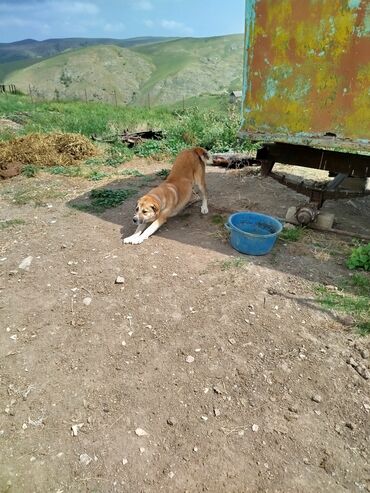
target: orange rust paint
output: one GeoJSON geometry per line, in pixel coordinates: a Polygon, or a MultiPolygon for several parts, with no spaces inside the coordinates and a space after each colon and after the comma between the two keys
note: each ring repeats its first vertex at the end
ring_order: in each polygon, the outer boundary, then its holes
{"type": "Polygon", "coordinates": [[[294,136],[295,140],[321,137],[327,133],[335,134],[345,148],[345,140],[357,141],[370,146],[370,2],[366,0],[246,0],[246,22],[243,115],[242,132],[267,134],[271,137],[275,134],[284,135],[287,143],[294,136]]]}

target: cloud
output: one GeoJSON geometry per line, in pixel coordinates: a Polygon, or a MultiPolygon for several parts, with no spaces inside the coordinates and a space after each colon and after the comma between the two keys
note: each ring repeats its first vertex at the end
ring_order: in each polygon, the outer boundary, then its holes
{"type": "Polygon", "coordinates": [[[15,4],[8,1],[3,2],[0,0],[0,12],[19,16],[22,15],[30,15],[35,18],[38,14],[51,16],[54,14],[72,14],[93,15],[97,15],[100,10],[98,6],[92,2],[80,1],[69,1],[61,2],[54,0],[36,0],[29,2],[19,2],[15,4]]]}
{"type": "Polygon", "coordinates": [[[110,22],[103,24],[103,28],[104,32],[109,33],[122,33],[126,28],[124,24],[120,22],[116,23],[108,23],[110,22]]]}
{"type": "Polygon", "coordinates": [[[166,30],[175,31],[179,34],[181,33],[184,34],[191,34],[193,33],[193,29],[180,22],[173,20],[162,19],[160,22],[160,26],[166,30]]]}
{"type": "Polygon", "coordinates": [[[146,27],[152,27],[154,26],[154,22],[152,20],[148,19],[146,20],[144,20],[143,23],[146,27]]]}
{"type": "Polygon", "coordinates": [[[134,8],[138,10],[147,11],[153,10],[153,6],[151,2],[148,0],[135,0],[133,4],[134,8]]]}

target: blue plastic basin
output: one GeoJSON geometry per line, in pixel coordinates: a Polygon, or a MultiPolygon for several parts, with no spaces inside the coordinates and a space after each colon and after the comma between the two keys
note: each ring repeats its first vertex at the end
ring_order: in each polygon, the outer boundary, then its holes
{"type": "Polygon", "coordinates": [[[241,253],[251,255],[264,255],[270,252],[276,242],[278,235],[282,230],[283,226],[278,220],[270,216],[253,212],[238,212],[230,215],[225,226],[230,232],[230,242],[233,248],[241,253]]]}

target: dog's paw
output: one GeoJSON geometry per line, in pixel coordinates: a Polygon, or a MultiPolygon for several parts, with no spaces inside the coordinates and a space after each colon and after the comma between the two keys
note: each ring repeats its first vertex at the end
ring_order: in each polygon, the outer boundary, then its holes
{"type": "Polygon", "coordinates": [[[124,238],[123,243],[126,244],[131,244],[133,241],[135,237],[135,235],[131,235],[131,236],[124,238]]]}
{"type": "Polygon", "coordinates": [[[148,239],[145,236],[141,235],[139,236],[138,236],[132,239],[131,242],[133,244],[140,244],[146,239],[148,239]]]}
{"type": "Polygon", "coordinates": [[[206,206],[202,205],[201,208],[201,213],[204,214],[208,214],[208,207],[205,205],[206,206]]]}

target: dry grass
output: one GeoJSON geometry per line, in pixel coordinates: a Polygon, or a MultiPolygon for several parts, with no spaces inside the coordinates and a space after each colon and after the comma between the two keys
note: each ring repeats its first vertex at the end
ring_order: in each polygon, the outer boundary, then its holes
{"type": "Polygon", "coordinates": [[[67,133],[57,133],[43,134],[36,133],[4,142],[0,142],[0,163],[15,163],[30,164],[42,166],[68,166],[73,165],[82,160],[99,154],[100,152],[87,138],[79,134],[67,133]]]}

